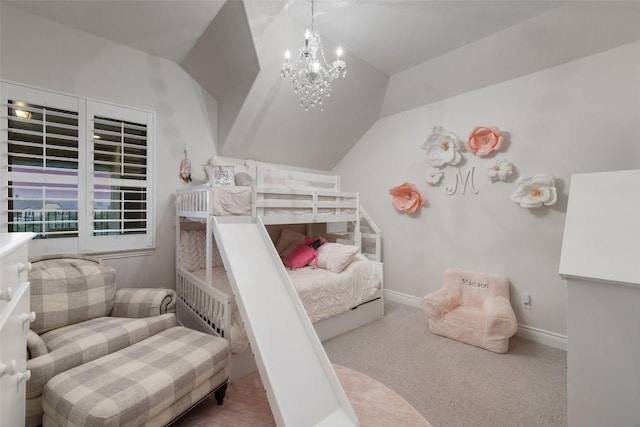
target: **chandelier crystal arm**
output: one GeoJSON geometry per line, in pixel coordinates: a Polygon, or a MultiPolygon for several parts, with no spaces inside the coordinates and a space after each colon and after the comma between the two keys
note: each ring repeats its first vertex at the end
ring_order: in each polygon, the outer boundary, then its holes
{"type": "Polygon", "coordinates": [[[342,58],[343,52],[340,46],[335,53],[337,58],[330,66],[326,60],[320,36],[315,30],[314,22],[315,14],[314,5],[316,0],[311,0],[311,30],[307,29],[305,33],[305,43],[292,63],[289,50],[285,51],[285,60],[281,68],[281,75],[290,79],[294,86],[294,92],[299,94],[301,106],[307,111],[318,104],[322,110],[323,98],[330,97],[332,81],[341,76],[346,78],[346,63],[342,58]]]}

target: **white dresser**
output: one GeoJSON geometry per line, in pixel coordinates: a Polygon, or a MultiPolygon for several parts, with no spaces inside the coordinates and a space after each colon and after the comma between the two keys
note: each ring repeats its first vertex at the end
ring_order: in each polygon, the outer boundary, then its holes
{"type": "Polygon", "coordinates": [[[26,334],[30,321],[34,320],[35,314],[30,312],[30,298],[28,278],[29,265],[28,260],[28,242],[36,235],[32,233],[0,233],[0,415],[0,427],[11,427],[24,425],[25,419],[25,385],[31,374],[26,369],[26,334]]]}
{"type": "Polygon", "coordinates": [[[640,181],[640,170],[633,170],[572,175],[560,265],[560,275],[567,280],[567,331],[568,335],[567,362],[567,418],[569,427],[640,426],[640,299],[640,181]]]}

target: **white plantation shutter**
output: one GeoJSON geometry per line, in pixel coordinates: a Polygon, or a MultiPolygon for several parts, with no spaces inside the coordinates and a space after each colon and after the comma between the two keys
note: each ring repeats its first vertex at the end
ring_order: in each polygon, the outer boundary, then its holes
{"type": "Polygon", "coordinates": [[[153,113],[2,82],[2,108],[0,134],[0,166],[2,173],[0,181],[0,231],[9,232],[32,231],[38,233],[31,252],[38,254],[57,252],[103,252],[146,249],[154,246],[154,229],[152,171],[153,163],[153,113]]]}
{"type": "Polygon", "coordinates": [[[89,153],[91,169],[89,184],[90,202],[92,211],[90,227],[92,231],[87,238],[89,246],[99,250],[103,248],[153,247],[153,195],[151,183],[152,155],[153,117],[151,113],[90,101],[87,106],[87,113],[89,120],[88,133],[90,137],[89,153]]]}
{"type": "Polygon", "coordinates": [[[40,91],[20,86],[2,84],[2,134],[0,140],[3,176],[1,200],[2,220],[2,231],[9,232],[33,231],[37,233],[37,239],[72,238],[61,245],[61,249],[75,250],[77,246],[78,228],[79,176],[81,171],[79,135],[81,131],[79,118],[82,107],[77,98],[49,93],[43,95],[40,91]]]}

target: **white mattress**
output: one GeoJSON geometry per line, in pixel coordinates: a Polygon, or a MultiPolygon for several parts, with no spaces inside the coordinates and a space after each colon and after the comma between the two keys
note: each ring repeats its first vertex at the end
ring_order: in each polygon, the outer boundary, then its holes
{"type": "MultiPolygon", "coordinates": [[[[339,274],[320,268],[307,267],[300,269],[287,271],[296,290],[311,321],[315,322],[344,312],[374,297],[382,284],[381,270],[377,264],[370,261],[362,255],[357,255],[353,262],[339,274]]],[[[234,300],[232,307],[232,324],[230,334],[231,351],[235,353],[242,352],[248,345],[248,338],[244,329],[242,320],[234,300]]],[[[213,268],[213,282],[215,287],[229,295],[233,295],[226,273],[223,268],[213,268]]],[[[205,280],[205,269],[191,272],[203,281],[205,280]]]]}

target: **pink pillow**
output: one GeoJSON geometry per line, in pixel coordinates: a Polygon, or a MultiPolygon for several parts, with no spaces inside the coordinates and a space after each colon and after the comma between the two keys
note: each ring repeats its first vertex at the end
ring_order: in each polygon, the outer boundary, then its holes
{"type": "Polygon", "coordinates": [[[301,244],[291,251],[283,260],[284,265],[292,269],[301,268],[315,261],[317,263],[318,252],[314,249],[310,247],[305,244],[301,244]]]}

